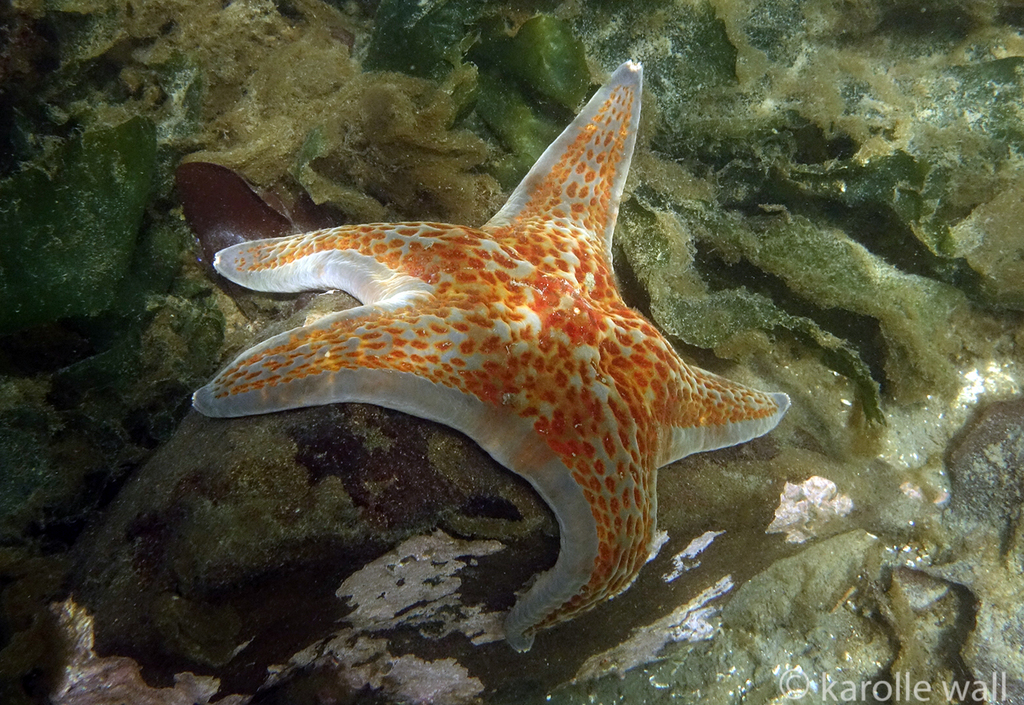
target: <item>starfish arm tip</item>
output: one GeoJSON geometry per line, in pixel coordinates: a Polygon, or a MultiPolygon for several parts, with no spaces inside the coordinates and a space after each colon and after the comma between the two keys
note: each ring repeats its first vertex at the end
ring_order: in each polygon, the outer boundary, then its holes
{"type": "Polygon", "coordinates": [[[638,84],[642,81],[643,71],[643,67],[642,63],[632,60],[628,60],[619,65],[613,73],[609,83],[615,83],[624,84],[633,83],[638,84]]]}
{"type": "Polygon", "coordinates": [[[213,395],[212,384],[207,384],[194,392],[191,399],[192,405],[199,413],[207,417],[213,418],[224,417],[225,415],[219,408],[213,395]]]}
{"type": "Polygon", "coordinates": [[[775,415],[776,423],[782,418],[789,408],[791,404],[790,398],[787,394],[780,392],[776,392],[768,394],[774,401],[778,408],[775,415]]]}
{"type": "Polygon", "coordinates": [[[611,241],[619,204],[634,149],[639,122],[643,71],[639,62],[625,61],[613,72],[608,82],[599,89],[557,139],[548,147],[497,214],[483,228],[493,231],[535,218],[554,219],[570,223],[594,239],[594,243],[606,257],[611,257],[611,241]]]}
{"type": "Polygon", "coordinates": [[[520,631],[511,630],[506,623],[506,632],[505,637],[507,642],[511,648],[520,653],[528,652],[532,647],[534,640],[534,634],[527,635],[520,631]]]}

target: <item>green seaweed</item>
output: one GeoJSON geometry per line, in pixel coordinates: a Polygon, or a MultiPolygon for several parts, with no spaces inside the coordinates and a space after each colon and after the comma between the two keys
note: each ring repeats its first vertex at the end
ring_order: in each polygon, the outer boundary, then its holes
{"type": "Polygon", "coordinates": [[[374,26],[364,64],[365,69],[397,71],[414,76],[439,79],[445,76],[451,69],[460,65],[464,54],[474,39],[473,28],[488,4],[482,0],[425,0],[421,2],[408,2],[404,0],[384,0],[377,9],[374,26]]]}
{"type": "Polygon", "coordinates": [[[590,78],[583,44],[567,22],[545,15],[538,15],[521,25],[513,36],[508,36],[501,22],[493,22],[483,31],[480,43],[469,55],[482,67],[479,75],[475,106],[476,115],[497,138],[507,153],[493,160],[489,170],[507,190],[513,188],[560,132],[589,91],[590,78]],[[565,109],[564,113],[536,105],[527,95],[538,95],[565,109]]]}
{"type": "Polygon", "coordinates": [[[506,190],[513,188],[565,126],[540,114],[531,107],[522,94],[512,85],[502,82],[488,74],[481,73],[478,80],[479,90],[476,112],[498,138],[502,145],[508,150],[508,154],[492,162],[490,170],[506,190]]]}
{"type": "Polygon", "coordinates": [[[0,334],[68,317],[95,316],[113,305],[131,262],[144,209],[148,199],[156,161],[155,129],[151,121],[137,116],[115,127],[88,129],[56,153],[53,166],[34,164],[0,184],[0,229],[6,241],[4,262],[0,265],[0,334]]]}
{"type": "Polygon", "coordinates": [[[930,170],[929,166],[906,152],[901,151],[865,160],[839,160],[822,165],[793,165],[787,175],[800,194],[833,200],[848,206],[888,207],[905,223],[916,223],[924,217],[927,208],[924,192],[930,170]]]}
{"type": "Polygon", "coordinates": [[[571,110],[575,111],[586,96],[591,84],[584,45],[568,23],[548,15],[539,15],[522,24],[511,38],[501,28],[493,27],[483,35],[479,46],[471,53],[473,59],[517,80],[523,87],[527,87],[571,110]]]}
{"type": "MultiPolygon", "coordinates": [[[[390,70],[441,81],[461,66],[466,55],[482,69],[470,90],[461,89],[459,103],[476,110],[465,123],[490,130],[508,153],[497,158],[488,169],[506,189],[513,187],[565,125],[588,93],[591,83],[584,45],[569,23],[542,13],[524,22],[510,36],[498,7],[479,0],[455,0],[414,3],[385,0],[378,9],[364,68],[375,70],[390,70]],[[555,116],[534,104],[525,94],[539,96],[566,110],[555,116]]],[[[311,159],[299,160],[300,182],[325,195],[331,188],[308,166],[311,159]]]]}

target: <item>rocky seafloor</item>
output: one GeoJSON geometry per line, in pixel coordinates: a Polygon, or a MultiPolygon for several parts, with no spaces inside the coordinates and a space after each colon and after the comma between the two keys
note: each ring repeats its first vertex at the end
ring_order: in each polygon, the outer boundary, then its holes
{"type": "Polygon", "coordinates": [[[839,2],[815,0],[486,3],[478,0],[395,1],[17,0],[0,9],[0,628],[0,701],[14,703],[531,703],[880,701],[1024,703],[1024,179],[1024,12],[1012,2],[839,2]],[[246,293],[216,277],[208,263],[225,230],[277,235],[307,224],[411,220],[482,224],[610,70],[628,58],[645,64],[644,114],[615,237],[616,270],[625,298],[658,326],[689,361],[739,381],[789,394],[794,405],[775,432],[742,446],[685,458],[658,473],[658,522],[666,541],[627,593],[539,636],[530,652],[518,655],[501,640],[501,620],[523,586],[558,555],[558,525],[534,492],[463,436],[442,426],[367,405],[337,405],[234,420],[210,420],[190,410],[189,395],[237,352],[259,338],[356,301],[342,294],[287,296],[246,293]],[[195,192],[232,204],[230,216],[189,203],[195,192]]]}

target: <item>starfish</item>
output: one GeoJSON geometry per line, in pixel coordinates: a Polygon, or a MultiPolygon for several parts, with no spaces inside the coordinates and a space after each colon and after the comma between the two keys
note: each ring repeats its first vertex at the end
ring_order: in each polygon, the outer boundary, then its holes
{"type": "Polygon", "coordinates": [[[642,70],[638,63],[624,62],[536,163],[499,212],[481,228],[424,222],[352,225],[235,245],[218,252],[214,268],[226,278],[250,289],[271,292],[342,289],[364,304],[270,338],[243,353],[193,396],[193,405],[206,416],[235,417],[338,402],[370,403],[446,424],[466,434],[502,465],[528,480],[555,513],[561,534],[558,561],[521,596],[505,620],[506,640],[517,651],[529,650],[538,631],[577,615],[626,590],[655,549],[657,469],[690,454],[736,444],[766,433],[776,425],[790,404],[786,394],[757,391],[686,364],[653,325],[623,302],[612,271],[611,239],[639,124],[642,70]]]}

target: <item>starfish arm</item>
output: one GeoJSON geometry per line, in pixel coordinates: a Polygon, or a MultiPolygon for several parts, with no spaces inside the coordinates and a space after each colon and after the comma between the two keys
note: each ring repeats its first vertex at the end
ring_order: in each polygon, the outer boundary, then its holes
{"type": "Polygon", "coordinates": [[[639,121],[642,68],[639,64],[628,61],[618,67],[609,80],[593,97],[574,120],[545,151],[502,208],[482,229],[499,235],[498,231],[514,227],[530,218],[564,220],[595,235],[602,252],[610,259],[612,238],[619,205],[634,148],[639,121]]]}
{"type": "Polygon", "coordinates": [[[779,422],[789,408],[790,400],[787,394],[762,392],[702,370],[687,367],[691,377],[684,382],[689,401],[669,426],[671,435],[658,460],[659,466],[673,462],[694,453],[714,450],[743,443],[771,431],[779,422]]]}
{"type": "Polygon", "coordinates": [[[428,273],[444,265],[445,256],[454,260],[460,247],[472,247],[480,241],[473,231],[455,226],[427,223],[399,223],[344,226],[292,236],[241,243],[218,252],[213,265],[222,276],[247,288],[269,292],[295,292],[313,290],[342,289],[367,304],[390,299],[392,307],[417,300],[430,293],[433,288],[424,280],[428,273]]]}

